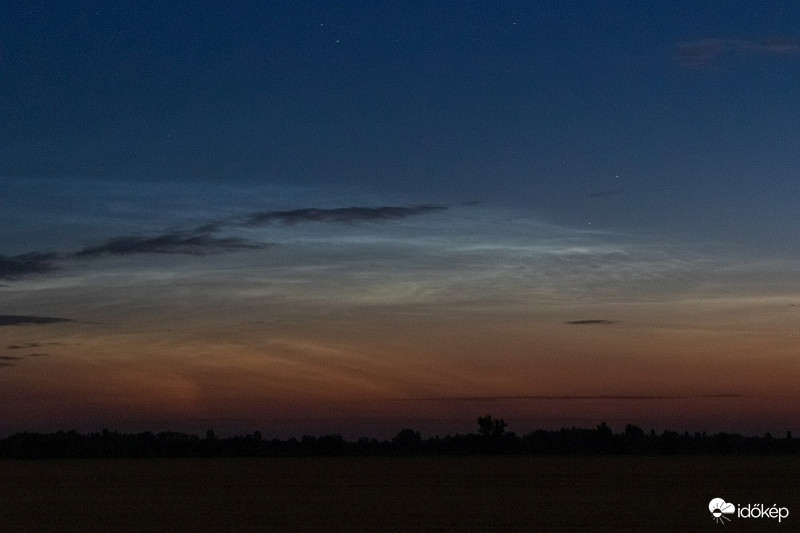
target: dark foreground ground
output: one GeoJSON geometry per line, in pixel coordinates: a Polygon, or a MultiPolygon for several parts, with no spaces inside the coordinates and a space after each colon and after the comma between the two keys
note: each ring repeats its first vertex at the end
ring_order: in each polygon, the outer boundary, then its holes
{"type": "Polygon", "coordinates": [[[765,457],[470,457],[378,457],[219,459],[39,460],[0,461],[0,531],[6,532],[319,531],[672,531],[800,531],[800,456],[765,457]],[[732,518],[725,526],[714,523],[707,503],[717,496],[737,505],[758,504],[785,506],[791,514],[779,524],[777,519],[732,518]]]}

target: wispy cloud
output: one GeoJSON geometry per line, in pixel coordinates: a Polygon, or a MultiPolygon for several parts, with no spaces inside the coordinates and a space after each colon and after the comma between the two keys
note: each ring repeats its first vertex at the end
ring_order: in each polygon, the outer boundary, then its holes
{"type": "Polygon", "coordinates": [[[800,55],[800,39],[796,38],[782,38],[780,39],[774,39],[757,42],[749,41],[738,41],[740,48],[753,51],[780,54],[800,55]]]}
{"type": "Polygon", "coordinates": [[[127,236],[111,239],[99,245],[84,248],[76,253],[75,257],[92,257],[106,255],[123,255],[148,253],[159,254],[180,254],[201,255],[245,249],[259,248],[264,246],[243,239],[230,237],[224,238],[216,237],[210,233],[188,233],[176,232],[153,237],[127,236]]]}
{"type": "MultiPolygon", "coordinates": [[[[63,343],[55,342],[30,342],[28,343],[6,345],[7,350],[21,351],[24,350],[30,350],[47,346],[59,346],[63,343]]],[[[33,352],[29,353],[23,353],[24,357],[18,356],[2,356],[0,359],[10,360],[13,359],[19,360],[25,357],[46,357],[50,355],[49,353],[41,352],[33,352]]]]}
{"type": "Polygon", "coordinates": [[[427,204],[426,205],[406,206],[362,207],[358,206],[332,209],[308,208],[292,210],[272,211],[252,214],[246,224],[253,226],[269,224],[279,222],[290,225],[305,222],[319,222],[352,224],[360,222],[398,220],[414,216],[445,210],[445,206],[427,204]]]}
{"type": "Polygon", "coordinates": [[[699,68],[706,67],[715,61],[722,53],[740,51],[755,53],[763,53],[789,55],[800,55],[800,38],[786,38],[757,41],[752,40],[730,39],[709,38],[695,41],[678,43],[676,47],[676,59],[688,67],[699,68]]]}
{"type": "MultiPolygon", "coordinates": [[[[6,345],[6,349],[11,350],[19,350],[35,348],[46,346],[60,345],[62,343],[50,342],[45,343],[35,342],[19,344],[6,345]]],[[[31,355],[36,355],[34,354],[28,354],[31,355]]]]}
{"type": "Polygon", "coordinates": [[[413,216],[445,210],[444,206],[427,204],[412,206],[395,206],[369,207],[357,206],[331,209],[311,208],[258,212],[250,214],[244,222],[213,222],[202,225],[191,231],[176,231],[153,236],[131,235],[116,237],[96,245],[84,247],[73,253],[64,255],[36,252],[13,256],[0,255],[0,279],[15,279],[23,276],[49,273],[57,270],[55,262],[70,258],[90,258],[108,255],[157,254],[174,254],[203,255],[266,247],[266,243],[260,243],[237,237],[214,235],[228,228],[261,226],[276,223],[291,225],[308,222],[355,224],[361,222],[371,222],[399,220],[413,216]]]}
{"type": "Polygon", "coordinates": [[[26,354],[26,357],[15,355],[0,355],[0,366],[7,367],[12,367],[16,366],[16,362],[24,360],[27,357],[41,357],[49,355],[45,353],[32,353],[30,354],[26,354]]]}
{"type": "Polygon", "coordinates": [[[36,252],[21,255],[11,256],[0,255],[0,279],[16,279],[27,275],[48,273],[56,270],[54,263],[59,257],[54,253],[43,253],[36,252]]]}
{"type": "Polygon", "coordinates": [[[27,325],[34,324],[39,325],[59,323],[69,322],[73,322],[73,320],[64,318],[30,315],[0,315],[0,326],[8,326],[27,325]]]}

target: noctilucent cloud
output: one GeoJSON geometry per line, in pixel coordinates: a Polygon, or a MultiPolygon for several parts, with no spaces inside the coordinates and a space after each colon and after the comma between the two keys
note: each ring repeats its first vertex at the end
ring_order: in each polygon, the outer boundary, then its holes
{"type": "Polygon", "coordinates": [[[751,433],[800,431],[800,179],[800,36],[798,3],[493,2],[239,2],[235,4],[81,2],[0,5],[0,428],[0,432],[70,429],[261,431],[279,437],[336,431],[349,437],[391,435],[406,426],[433,433],[470,431],[478,415],[503,416],[513,431],[599,424],[751,433]]]}

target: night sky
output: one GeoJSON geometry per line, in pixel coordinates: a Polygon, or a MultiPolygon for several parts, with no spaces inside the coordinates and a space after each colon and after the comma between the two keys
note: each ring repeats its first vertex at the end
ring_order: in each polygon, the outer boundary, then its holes
{"type": "Polygon", "coordinates": [[[600,424],[751,433],[800,431],[800,31],[798,2],[235,2],[9,2],[0,7],[0,432],[69,429],[262,431],[267,437],[338,432],[348,437],[391,435],[407,425],[428,434],[472,431],[477,415],[504,417],[513,431],[600,424]]]}

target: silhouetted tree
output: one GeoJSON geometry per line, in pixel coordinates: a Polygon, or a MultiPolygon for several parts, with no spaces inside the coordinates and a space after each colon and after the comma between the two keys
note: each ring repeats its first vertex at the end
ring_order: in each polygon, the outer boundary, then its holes
{"type": "Polygon", "coordinates": [[[397,434],[392,440],[392,444],[395,451],[402,453],[408,453],[419,450],[422,440],[420,433],[409,428],[405,428],[400,431],[397,434]]]}
{"type": "Polygon", "coordinates": [[[342,435],[338,434],[331,434],[318,437],[314,443],[313,454],[323,456],[329,455],[333,456],[344,455],[347,447],[342,435]]]}
{"type": "Polygon", "coordinates": [[[623,452],[630,453],[640,453],[644,450],[645,438],[645,433],[641,428],[635,425],[627,424],[623,436],[624,443],[622,449],[623,452]]]}
{"type": "Polygon", "coordinates": [[[204,438],[176,432],[124,434],[106,429],[85,435],[72,431],[46,434],[34,433],[19,433],[0,439],[0,458],[55,458],[146,457],[217,457],[379,455],[403,454],[424,455],[507,454],[641,454],[800,454],[800,444],[788,431],[785,438],[776,438],[769,433],[759,437],[724,433],[714,434],[665,431],[659,436],[653,429],[647,434],[637,426],[628,423],[623,433],[615,434],[604,422],[592,429],[571,427],[558,430],[536,430],[521,437],[506,431],[506,421],[486,415],[478,418],[479,433],[448,435],[422,439],[419,432],[409,428],[402,429],[392,439],[381,441],[364,437],[355,442],[344,440],[341,435],[303,436],[301,440],[295,438],[266,440],[258,433],[221,438],[209,429],[204,438]]]}
{"type": "Polygon", "coordinates": [[[479,428],[479,434],[484,437],[497,439],[502,437],[507,426],[506,422],[502,419],[493,419],[492,416],[487,414],[485,417],[478,417],[477,421],[479,428]]]}

